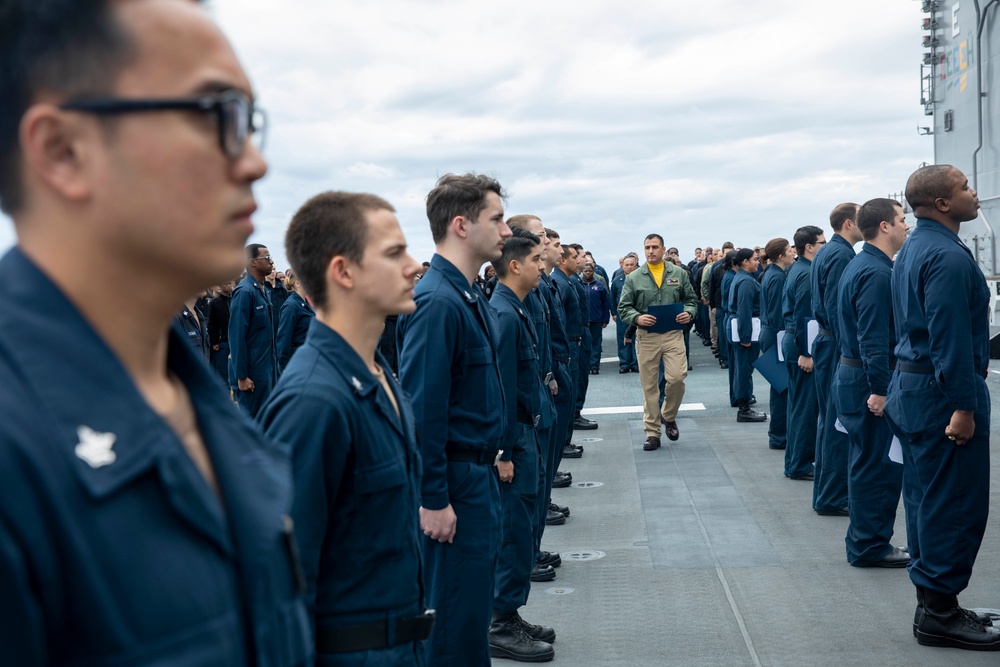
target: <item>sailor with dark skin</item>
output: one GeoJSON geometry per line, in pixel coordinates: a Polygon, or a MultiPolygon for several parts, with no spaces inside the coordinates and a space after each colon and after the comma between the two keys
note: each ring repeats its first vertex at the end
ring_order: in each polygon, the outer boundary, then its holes
{"type": "Polygon", "coordinates": [[[912,562],[908,573],[918,592],[914,634],[921,644],[980,650],[1000,650],[1000,630],[985,625],[959,605],[957,597],[968,585],[987,523],[989,499],[990,394],[985,382],[989,361],[989,289],[970,249],[958,237],[961,223],[978,218],[979,201],[963,172],[949,165],[934,165],[914,171],[907,182],[906,197],[916,216],[916,226],[898,255],[892,273],[893,314],[898,342],[895,349],[897,365],[888,389],[884,412],[901,441],[904,463],[920,485],[914,496],[904,494],[908,514],[916,511],[916,536],[910,536],[912,562]]]}
{"type": "Polygon", "coordinates": [[[247,258],[247,274],[232,293],[230,305],[229,337],[231,362],[237,382],[236,399],[242,410],[250,417],[255,417],[271,392],[278,378],[278,366],[272,305],[263,279],[273,270],[273,261],[267,248],[259,244],[251,244],[246,248],[247,258]]]}

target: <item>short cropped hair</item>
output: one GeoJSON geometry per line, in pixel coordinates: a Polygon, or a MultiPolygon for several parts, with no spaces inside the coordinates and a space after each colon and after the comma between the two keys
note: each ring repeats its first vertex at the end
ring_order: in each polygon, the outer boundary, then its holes
{"type": "Polygon", "coordinates": [[[366,214],[371,211],[385,210],[395,212],[394,208],[383,198],[370,194],[329,191],[315,196],[306,202],[293,216],[285,237],[285,250],[293,270],[298,276],[305,291],[310,297],[315,307],[325,309],[328,304],[326,273],[330,263],[338,255],[356,263],[361,263],[369,237],[369,231],[366,214]]]}
{"type": "Polygon", "coordinates": [[[734,249],[734,246],[732,242],[727,241],[723,243],[721,248],[724,252],[726,249],[730,250],[734,249]]]}
{"type": "Polygon", "coordinates": [[[645,237],[644,242],[645,246],[645,242],[656,238],[661,246],[665,246],[664,240],[662,236],[656,233],[651,233],[645,237]]]}
{"type": "Polygon", "coordinates": [[[815,244],[820,236],[824,234],[823,230],[816,226],[808,225],[800,228],[796,231],[793,238],[794,244],[799,255],[805,254],[805,246],[811,244],[815,244]]]}
{"type": "Polygon", "coordinates": [[[878,236],[881,221],[885,221],[893,225],[897,207],[901,208],[901,204],[896,200],[885,198],[875,198],[862,205],[857,216],[857,224],[865,241],[871,241],[878,236]]]}
{"type": "Polygon", "coordinates": [[[905,193],[906,200],[914,211],[919,208],[933,208],[936,199],[950,196],[952,191],[951,172],[956,168],[948,164],[924,166],[911,174],[906,184],[905,193]]]}
{"type": "Polygon", "coordinates": [[[561,238],[558,232],[552,229],[545,227],[546,236],[550,239],[558,240],[561,238]]]}
{"type": "Polygon", "coordinates": [[[780,257],[785,254],[790,245],[787,239],[781,238],[774,238],[766,243],[764,249],[767,258],[772,262],[777,262],[780,257]]]}
{"type": "Polygon", "coordinates": [[[854,203],[849,202],[840,204],[834,208],[830,215],[830,222],[832,229],[836,232],[840,232],[845,222],[856,217],[858,210],[858,205],[854,203]]]}
{"type": "Polygon", "coordinates": [[[505,201],[507,194],[497,180],[485,175],[470,173],[459,175],[449,173],[441,177],[434,188],[426,196],[426,210],[434,243],[439,243],[445,239],[450,222],[457,216],[463,217],[475,223],[479,214],[486,206],[485,200],[489,191],[496,194],[505,201]]]}
{"type": "Polygon", "coordinates": [[[527,228],[527,223],[531,220],[541,220],[538,216],[527,214],[518,214],[507,219],[506,224],[512,229],[515,227],[527,228]]]}
{"type": "Polygon", "coordinates": [[[267,246],[263,244],[257,243],[252,243],[247,245],[245,249],[246,255],[248,260],[254,259],[258,257],[260,252],[260,248],[266,248],[267,246]]]}
{"type": "Polygon", "coordinates": [[[498,278],[502,279],[507,276],[510,262],[515,260],[523,263],[525,259],[541,241],[537,235],[522,229],[522,233],[515,234],[505,240],[502,253],[500,258],[491,262],[498,278]]]}
{"type": "Polygon", "coordinates": [[[565,245],[561,245],[561,255],[563,259],[568,259],[571,252],[575,254],[578,252],[570,243],[565,245]]]}
{"type": "Polygon", "coordinates": [[[120,73],[139,53],[133,37],[116,18],[112,3],[108,0],[8,0],[0,4],[0,101],[0,193],[0,209],[11,215],[23,206],[19,128],[22,117],[39,95],[47,93],[64,98],[102,95],[111,91],[120,73]]]}

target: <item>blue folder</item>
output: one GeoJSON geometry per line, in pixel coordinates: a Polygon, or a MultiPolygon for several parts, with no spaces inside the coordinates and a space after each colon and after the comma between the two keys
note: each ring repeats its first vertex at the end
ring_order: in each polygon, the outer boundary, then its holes
{"type": "Polygon", "coordinates": [[[647,314],[654,316],[657,322],[646,330],[651,333],[660,333],[668,331],[684,329],[686,325],[677,322],[676,318],[684,309],[684,303],[678,303],[663,305],[653,305],[649,307],[647,314]]]}
{"type": "Polygon", "coordinates": [[[788,372],[786,363],[778,360],[777,350],[777,346],[773,345],[753,363],[754,366],[776,391],[780,393],[786,391],[788,386],[788,372]]]}

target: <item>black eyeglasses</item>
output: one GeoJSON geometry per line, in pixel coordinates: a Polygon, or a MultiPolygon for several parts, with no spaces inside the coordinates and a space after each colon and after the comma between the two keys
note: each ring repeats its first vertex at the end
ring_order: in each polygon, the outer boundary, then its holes
{"type": "Polygon", "coordinates": [[[216,114],[220,146],[224,154],[231,159],[239,158],[245,149],[247,138],[252,139],[259,151],[263,149],[267,115],[253,103],[242,91],[230,90],[218,94],[191,98],[169,99],[131,99],[109,98],[75,100],[60,104],[60,109],[104,115],[114,115],[138,112],[172,110],[189,110],[216,114]]]}
{"type": "Polygon", "coordinates": [[[254,261],[258,259],[260,259],[268,261],[268,262],[273,263],[273,258],[269,255],[265,255],[267,256],[259,256],[255,258],[253,258],[254,261]]]}

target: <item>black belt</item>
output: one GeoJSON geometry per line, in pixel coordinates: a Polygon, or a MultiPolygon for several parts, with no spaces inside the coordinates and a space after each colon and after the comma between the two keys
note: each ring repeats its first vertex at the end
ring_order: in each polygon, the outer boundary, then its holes
{"type": "Polygon", "coordinates": [[[929,364],[916,364],[905,362],[899,362],[897,365],[897,369],[903,372],[932,375],[935,373],[933,365],[929,364]]]}
{"type": "Polygon", "coordinates": [[[832,338],[833,334],[828,330],[823,328],[818,328],[818,333],[832,338]]]}
{"type": "MultiPolygon", "coordinates": [[[[846,366],[858,368],[863,368],[863,364],[861,360],[841,356],[840,360],[840,364],[846,366]]],[[[895,370],[897,366],[897,361],[894,359],[890,359],[888,363],[890,370],[895,370]]]]}
{"type": "Polygon", "coordinates": [[[516,422],[532,427],[536,427],[540,419],[540,415],[532,415],[526,412],[517,411],[516,422]]]}
{"type": "Polygon", "coordinates": [[[453,462],[465,462],[481,464],[493,465],[497,459],[500,449],[484,450],[458,450],[446,449],[447,460],[453,462]]]}
{"type": "Polygon", "coordinates": [[[316,628],[316,652],[322,654],[346,653],[380,649],[395,645],[425,640],[429,637],[435,620],[435,610],[428,610],[423,614],[415,617],[399,618],[392,621],[383,620],[361,625],[341,627],[316,628]],[[394,631],[390,642],[389,623],[394,623],[394,631]]]}
{"type": "Polygon", "coordinates": [[[582,336],[569,336],[568,339],[573,342],[578,342],[582,340],[582,336]]]}

